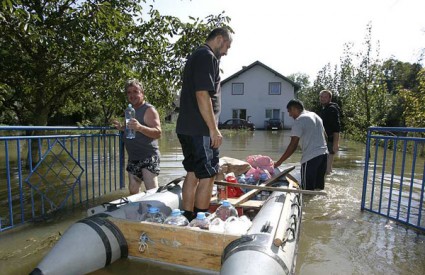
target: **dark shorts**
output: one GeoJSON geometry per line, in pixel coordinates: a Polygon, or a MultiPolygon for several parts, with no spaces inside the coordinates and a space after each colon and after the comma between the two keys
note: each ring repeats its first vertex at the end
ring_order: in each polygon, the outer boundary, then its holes
{"type": "Polygon", "coordinates": [[[196,177],[199,179],[208,178],[214,177],[218,172],[219,168],[219,149],[211,147],[211,140],[209,136],[191,136],[178,134],[178,136],[182,149],[184,157],[183,163],[184,169],[188,172],[194,172],[196,177]]]}
{"type": "Polygon", "coordinates": [[[160,171],[160,160],[159,156],[155,155],[145,159],[145,160],[128,161],[127,168],[126,167],[127,172],[136,176],[142,180],[143,182],[143,176],[142,169],[146,169],[152,173],[158,175],[159,175],[160,171]]]}
{"type": "Polygon", "coordinates": [[[302,189],[310,190],[319,189],[324,190],[325,181],[325,177],[327,165],[327,160],[328,154],[323,154],[312,159],[306,162],[301,165],[301,175],[302,189]]]}

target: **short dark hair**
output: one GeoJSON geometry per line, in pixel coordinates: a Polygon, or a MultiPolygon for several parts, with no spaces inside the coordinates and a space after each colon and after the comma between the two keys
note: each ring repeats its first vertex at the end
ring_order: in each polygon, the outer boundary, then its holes
{"type": "Polygon", "coordinates": [[[211,31],[206,40],[207,42],[212,40],[216,37],[220,35],[224,37],[226,39],[231,40],[231,36],[229,30],[225,28],[221,27],[217,28],[216,28],[211,31]]]}
{"type": "Polygon", "coordinates": [[[293,99],[289,101],[287,105],[287,109],[292,108],[290,107],[294,107],[302,111],[304,110],[304,107],[303,102],[297,99],[293,99]]]}
{"type": "Polygon", "coordinates": [[[127,92],[127,89],[132,86],[137,87],[139,87],[141,92],[144,92],[144,88],[142,82],[136,79],[130,79],[126,81],[125,85],[124,92],[127,92]]]}

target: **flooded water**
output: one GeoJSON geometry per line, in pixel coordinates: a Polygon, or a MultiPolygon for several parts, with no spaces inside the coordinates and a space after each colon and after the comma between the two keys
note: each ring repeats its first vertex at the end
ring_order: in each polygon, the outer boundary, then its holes
{"type": "MultiPolygon", "coordinates": [[[[329,196],[304,196],[303,216],[298,253],[296,274],[425,274],[425,236],[371,213],[360,211],[363,176],[364,145],[343,140],[341,144],[342,150],[337,155],[334,166],[334,173],[327,178],[325,190],[329,196]]],[[[28,226],[22,230],[0,234],[0,274],[28,274],[69,225],[85,216],[85,209],[76,209],[62,215],[53,221],[28,226]]],[[[225,138],[219,155],[243,159],[252,154],[262,154],[277,159],[289,143],[289,132],[244,131],[225,133],[225,138]]],[[[160,147],[162,155],[160,181],[164,183],[184,174],[181,164],[182,157],[178,141],[174,133],[169,132],[160,140],[160,147]]],[[[153,264],[142,263],[132,260],[121,260],[106,268],[92,274],[197,274],[192,271],[179,271],[170,267],[161,268],[153,264]]],[[[285,163],[297,165],[301,154],[297,152],[285,163]]],[[[126,189],[115,194],[116,197],[126,195],[126,189]]]]}

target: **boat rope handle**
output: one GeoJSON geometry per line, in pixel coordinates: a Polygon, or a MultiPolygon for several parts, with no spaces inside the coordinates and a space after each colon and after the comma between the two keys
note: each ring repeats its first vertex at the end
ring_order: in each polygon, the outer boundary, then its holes
{"type": "Polygon", "coordinates": [[[300,215],[301,212],[300,205],[296,203],[293,203],[291,206],[292,209],[295,205],[297,210],[297,215],[300,215]]]}
{"type": "Polygon", "coordinates": [[[300,198],[300,194],[296,194],[296,197],[295,195],[294,200],[298,201],[296,203],[299,205],[301,205],[300,198]]]}
{"type": "Polygon", "coordinates": [[[297,215],[293,214],[292,214],[290,218],[292,218],[293,221],[290,226],[286,229],[286,233],[284,239],[283,238],[282,243],[280,246],[283,250],[284,245],[288,242],[291,242],[295,240],[295,233],[297,229],[297,219],[296,221],[297,215]],[[292,235],[292,238],[289,238],[290,235],[292,235]]]}
{"type": "Polygon", "coordinates": [[[148,242],[153,242],[147,235],[145,232],[142,232],[139,238],[139,252],[143,253],[144,252],[148,249],[148,242]]]}

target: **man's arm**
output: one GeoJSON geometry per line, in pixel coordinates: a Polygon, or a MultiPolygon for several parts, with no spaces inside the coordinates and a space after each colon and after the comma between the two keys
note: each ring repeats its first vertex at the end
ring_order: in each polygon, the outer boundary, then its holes
{"type": "Polygon", "coordinates": [[[299,137],[295,136],[291,136],[291,140],[285,152],[280,158],[279,160],[274,163],[274,167],[276,168],[278,167],[294,153],[297,148],[299,141],[299,137]]]}
{"type": "Polygon", "coordinates": [[[210,95],[209,95],[208,91],[197,91],[196,93],[196,97],[199,109],[202,116],[209,129],[211,140],[211,145],[213,148],[217,148],[221,145],[222,141],[222,137],[221,133],[218,129],[214,114],[210,95]]]}
{"type": "Polygon", "coordinates": [[[339,110],[335,107],[332,107],[330,108],[331,112],[332,125],[333,133],[332,131],[333,143],[333,152],[336,153],[339,149],[339,140],[341,127],[339,110]]]}

